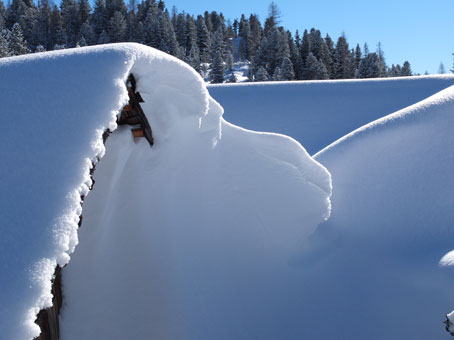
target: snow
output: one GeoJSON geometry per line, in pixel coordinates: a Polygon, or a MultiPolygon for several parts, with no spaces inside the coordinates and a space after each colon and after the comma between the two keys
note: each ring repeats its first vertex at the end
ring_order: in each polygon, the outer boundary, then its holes
{"type": "Polygon", "coordinates": [[[454,143],[454,76],[439,76],[370,80],[272,83],[206,86],[202,78],[186,64],[153,49],[134,44],[116,44],[0,59],[0,97],[5,124],[0,139],[2,146],[0,214],[0,328],[5,339],[31,339],[40,333],[34,322],[38,310],[51,305],[50,282],[56,263],[63,265],[64,302],[60,318],[61,340],[82,339],[313,339],[437,339],[448,336],[440,323],[446,318],[447,331],[454,332],[454,306],[453,278],[454,160],[452,150],[454,143]],[[116,128],[115,117],[127,100],[124,82],[130,72],[134,73],[156,144],[151,147],[145,139],[133,139],[128,126],[116,128]],[[247,128],[288,134],[301,142],[276,133],[252,132],[223,120],[223,109],[216,101],[226,108],[226,118],[247,128]],[[102,157],[93,176],[96,182],[92,192],[89,168],[102,157]],[[106,127],[114,131],[103,146],[101,136],[106,127]],[[79,196],[87,195],[82,211],[79,196]],[[76,226],[83,211],[82,228],[76,226]]]}
{"type": "Polygon", "coordinates": [[[61,316],[62,339],[186,338],[249,339],[255,335],[277,336],[286,316],[296,318],[293,294],[301,289],[288,260],[304,241],[330,214],[331,179],[327,170],[311,158],[302,146],[291,138],[276,134],[253,132],[235,126],[222,119],[223,110],[210,96],[201,77],[184,63],[153,49],[134,44],[116,44],[0,59],[0,97],[6,124],[0,136],[2,146],[0,216],[0,267],[0,330],[6,339],[31,339],[40,333],[34,322],[37,312],[51,304],[50,281],[56,264],[68,266],[63,269],[64,303],[61,316]],[[145,100],[143,108],[152,127],[155,144],[151,149],[146,140],[133,140],[128,128],[122,126],[111,134],[104,149],[101,136],[105,128],[116,129],[115,117],[127,100],[124,82],[130,71],[136,75],[138,89],[145,100]],[[81,195],[86,195],[92,183],[88,174],[92,163],[103,157],[95,173],[96,184],[84,202],[82,228],[78,231],[81,195]]]}
{"type": "MultiPolygon", "coordinates": [[[[452,308],[454,297],[452,286],[454,272],[448,267],[438,266],[439,259],[453,247],[452,222],[454,218],[453,176],[454,168],[452,127],[454,123],[454,85],[420,102],[366,125],[342,138],[314,156],[331,172],[333,182],[332,213],[329,220],[318,228],[307,244],[306,253],[299,258],[302,264],[312,264],[311,275],[306,287],[312,293],[305,302],[312,307],[301,314],[312,328],[304,335],[316,340],[329,323],[339,338],[360,339],[367,333],[367,339],[437,339],[447,335],[440,325],[445,313],[452,308]],[[325,312],[334,304],[337,310],[336,316],[325,312]],[[337,285],[333,291],[333,281],[337,285]]],[[[442,264],[450,261],[452,254],[442,259],[442,264]]]]}
{"type": "Polygon", "coordinates": [[[440,261],[440,265],[445,266],[450,266],[454,265],[454,250],[449,252],[442,257],[440,261]]]}
{"type": "Polygon", "coordinates": [[[292,137],[301,143],[310,154],[314,154],[338,139],[356,129],[370,122],[418,102],[454,84],[454,75],[449,75],[356,80],[279,82],[210,85],[208,88],[212,96],[224,107],[226,119],[233,123],[246,128],[259,131],[270,131],[284,134],[292,137]]]}
{"type": "Polygon", "coordinates": [[[61,317],[62,339],[123,339],[132,337],[142,339],[245,339],[278,336],[281,323],[274,320],[295,316],[295,305],[287,301],[300,289],[292,279],[293,272],[287,261],[303,241],[329,214],[330,177],[326,170],[312,160],[300,145],[289,138],[274,134],[254,133],[232,125],[221,119],[222,108],[211,99],[209,110],[198,128],[197,115],[189,115],[182,121],[181,116],[196,111],[188,103],[172,112],[176,119],[163,115],[172,103],[181,101],[176,97],[182,94],[169,84],[157,92],[154,77],[141,77],[140,89],[145,102],[142,106],[155,130],[166,129],[169,133],[158,138],[151,150],[145,141],[133,142],[127,128],[120,128],[111,135],[106,144],[107,153],[95,171],[96,185],[84,204],[84,222],[80,232],[80,243],[68,267],[64,269],[65,305],[61,317]]]}

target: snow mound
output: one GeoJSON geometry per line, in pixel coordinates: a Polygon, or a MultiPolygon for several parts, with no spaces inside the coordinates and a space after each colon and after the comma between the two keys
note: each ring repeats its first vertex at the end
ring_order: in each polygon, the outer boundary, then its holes
{"type": "MultiPolygon", "coordinates": [[[[50,281],[56,264],[65,265],[78,242],[78,223],[81,212],[80,195],[86,195],[91,184],[89,169],[105,152],[101,136],[106,127],[114,131],[116,115],[128,99],[124,83],[130,71],[136,76],[138,89],[145,100],[143,107],[152,128],[155,141],[153,148],[144,140],[134,141],[128,128],[123,127],[115,131],[108,140],[108,151],[96,172],[95,190],[85,201],[81,244],[71,265],[63,270],[65,303],[63,311],[62,333],[65,339],[102,339],[105,334],[119,334],[128,329],[128,339],[134,331],[142,335],[134,338],[148,338],[150,327],[158,339],[170,334],[190,334],[194,338],[206,331],[212,335],[225,315],[219,314],[219,303],[232,301],[231,308],[242,306],[241,295],[254,290],[260,281],[274,272],[285,271],[288,254],[329,215],[331,183],[329,173],[309,156],[299,143],[285,136],[251,132],[229,124],[222,119],[222,108],[210,97],[202,79],[184,63],[154,49],[135,44],[115,44],[0,59],[2,116],[8,118],[0,138],[2,145],[0,216],[0,330],[6,339],[31,339],[40,333],[34,322],[37,312],[51,304],[50,281]],[[128,325],[119,321],[127,305],[132,307],[128,325]],[[204,324],[209,315],[213,324],[204,324]],[[96,328],[94,322],[107,328],[96,328]]],[[[225,327],[242,322],[232,311],[225,327]]],[[[263,299],[264,290],[255,297],[263,299]]]]}
{"type": "Polygon", "coordinates": [[[338,139],[356,129],[370,122],[416,103],[454,84],[454,75],[438,75],[434,76],[408,77],[379,79],[353,80],[281,82],[211,85],[208,87],[211,95],[224,107],[226,119],[233,123],[252,130],[277,132],[293,137],[303,145],[310,154],[314,154],[338,139]]]}
{"type": "MultiPolygon", "coordinates": [[[[107,152],[95,172],[96,186],[84,204],[84,223],[80,233],[81,242],[63,276],[66,304],[61,315],[63,339],[128,339],[132,332],[137,339],[233,339],[268,338],[282,327],[282,316],[295,313],[285,305],[299,290],[287,261],[309,234],[329,215],[330,177],[326,170],[311,159],[302,147],[292,139],[280,135],[251,132],[232,125],[221,119],[222,109],[214,100],[210,100],[208,114],[198,123],[195,115],[175,126],[171,133],[150,149],[145,141],[133,142],[128,129],[120,128],[112,134],[106,144],[107,152]],[[281,285],[290,289],[275,289],[281,285]]],[[[142,78],[143,111],[150,112],[151,121],[164,120],[168,108],[150,97],[148,89],[157,86],[151,77],[149,84],[142,78]]]]}
{"type": "MultiPolygon", "coordinates": [[[[313,328],[305,334],[312,339],[319,339],[326,324],[337,331],[337,338],[362,339],[366,333],[368,339],[437,339],[447,335],[440,324],[445,314],[454,303],[452,284],[454,277],[452,269],[437,265],[441,256],[451,249],[454,242],[452,227],[454,219],[454,160],[452,151],[454,146],[454,85],[423,101],[366,125],[330,145],[314,156],[331,172],[333,182],[332,211],[330,219],[318,228],[307,244],[299,259],[299,263],[312,263],[311,276],[306,288],[312,293],[305,302],[314,308],[306,308],[302,315],[313,328]],[[338,314],[331,315],[325,311],[335,304],[338,314]]],[[[443,262],[451,262],[451,255],[444,258],[443,262]]]]}

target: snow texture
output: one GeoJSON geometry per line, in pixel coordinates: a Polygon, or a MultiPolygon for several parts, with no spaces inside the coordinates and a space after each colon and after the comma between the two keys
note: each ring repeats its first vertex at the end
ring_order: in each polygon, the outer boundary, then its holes
{"type": "MultiPolygon", "coordinates": [[[[302,266],[311,264],[310,277],[305,288],[312,293],[305,299],[307,306],[301,315],[311,327],[304,335],[311,339],[321,339],[327,323],[335,330],[338,338],[360,339],[365,336],[370,339],[441,339],[447,335],[440,325],[444,315],[454,303],[452,285],[454,274],[451,268],[438,266],[439,258],[453,247],[454,237],[452,230],[454,218],[454,159],[452,148],[454,141],[452,130],[454,123],[454,85],[420,102],[366,125],[342,138],[315,155],[316,159],[326,166],[331,173],[333,182],[332,215],[309,239],[299,260],[302,266]],[[336,306],[337,314],[326,313],[332,306],[336,306]]],[[[442,264],[451,262],[452,254],[444,258],[442,264]]]]}
{"type": "Polygon", "coordinates": [[[222,119],[222,108],[210,97],[202,79],[184,63],[153,49],[135,44],[117,44],[37,54],[0,60],[0,96],[5,124],[0,139],[2,146],[0,214],[0,330],[5,339],[31,339],[40,333],[34,322],[37,312],[51,304],[50,281],[56,264],[65,265],[78,242],[77,224],[81,213],[80,196],[86,195],[91,184],[89,169],[105,152],[101,136],[105,128],[116,129],[115,117],[128,98],[124,83],[129,72],[136,74],[138,89],[145,100],[143,107],[152,127],[155,140],[153,148],[144,140],[133,140],[128,128],[121,127],[108,138],[106,155],[95,172],[96,186],[85,201],[83,226],[80,232],[81,243],[70,264],[63,270],[64,302],[61,325],[62,339],[159,339],[248,338],[255,332],[266,332],[267,327],[257,327],[264,321],[271,323],[281,312],[292,294],[278,294],[277,286],[293,273],[286,260],[321,221],[329,217],[331,184],[328,171],[311,158],[298,142],[282,135],[251,132],[232,125],[222,119]]]}
{"type": "Polygon", "coordinates": [[[170,81],[162,80],[157,83],[154,75],[147,76],[144,70],[135,72],[134,66],[132,71],[140,75],[138,85],[145,102],[142,106],[155,132],[156,142],[151,150],[145,140],[132,141],[128,128],[120,128],[111,135],[106,144],[107,153],[95,172],[96,185],[84,204],[84,221],[80,234],[80,244],[63,276],[66,303],[62,313],[62,339],[226,339],[277,338],[285,318],[296,316],[292,299],[299,289],[288,260],[308,235],[329,215],[330,177],[326,170],[314,161],[296,141],[280,135],[252,132],[232,125],[222,119],[222,108],[210,98],[208,111],[201,118],[199,103],[208,96],[202,91],[188,100],[186,93],[170,81]]]}
{"type": "Polygon", "coordinates": [[[209,85],[210,94],[225,108],[225,118],[231,122],[249,129],[260,131],[270,131],[284,134],[293,137],[303,145],[310,154],[314,154],[333,142],[354,130],[370,122],[416,103],[454,84],[454,75],[449,75],[357,80],[278,82],[260,83],[209,85]]]}

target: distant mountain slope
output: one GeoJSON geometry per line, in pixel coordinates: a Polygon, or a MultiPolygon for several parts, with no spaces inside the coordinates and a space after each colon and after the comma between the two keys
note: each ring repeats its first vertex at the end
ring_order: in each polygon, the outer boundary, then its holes
{"type": "Polygon", "coordinates": [[[251,83],[227,85],[208,85],[209,92],[225,109],[225,118],[233,123],[249,129],[260,131],[270,131],[291,136],[300,142],[310,154],[316,153],[331,143],[352,131],[372,121],[420,101],[449,86],[454,84],[454,75],[445,75],[443,76],[430,76],[361,80],[297,82],[251,83]]]}

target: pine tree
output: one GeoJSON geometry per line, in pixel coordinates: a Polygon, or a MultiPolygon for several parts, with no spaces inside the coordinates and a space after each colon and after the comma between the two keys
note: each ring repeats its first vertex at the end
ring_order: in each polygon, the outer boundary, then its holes
{"type": "Polygon", "coordinates": [[[295,74],[292,62],[291,61],[288,57],[284,57],[282,63],[280,67],[283,81],[284,80],[294,80],[295,78],[295,74]]]}
{"type": "Polygon", "coordinates": [[[104,29],[99,36],[97,43],[98,44],[106,44],[110,42],[110,38],[104,29]]]}
{"type": "Polygon", "coordinates": [[[330,79],[335,79],[335,62],[334,64],[335,56],[335,52],[334,43],[330,36],[327,34],[325,38],[325,43],[327,47],[329,54],[330,58],[328,61],[324,61],[325,66],[327,69],[328,74],[330,79]]]}
{"type": "Polygon", "coordinates": [[[311,51],[311,39],[306,29],[303,34],[303,36],[301,44],[301,48],[300,52],[304,67],[306,66],[305,62],[306,62],[308,56],[311,51]]]}
{"type": "Polygon", "coordinates": [[[355,68],[358,69],[362,58],[362,52],[360,47],[359,44],[357,44],[355,50],[355,68]]]}
{"type": "Polygon", "coordinates": [[[126,34],[126,21],[121,11],[116,11],[109,21],[108,31],[107,33],[110,38],[110,42],[114,43],[116,42],[120,42],[124,41],[126,34]]]}
{"type": "Polygon", "coordinates": [[[223,83],[224,81],[224,75],[225,71],[223,58],[220,50],[217,50],[213,59],[211,66],[210,79],[211,83],[223,83]]]}
{"type": "Polygon", "coordinates": [[[199,49],[200,53],[200,58],[202,62],[208,62],[209,59],[211,43],[210,34],[207,27],[205,23],[205,20],[203,16],[199,15],[197,18],[196,24],[197,32],[197,45],[199,49]]]}
{"type": "Polygon", "coordinates": [[[335,63],[334,68],[334,79],[344,79],[353,78],[354,74],[349,73],[354,73],[353,69],[354,63],[349,60],[351,56],[348,44],[346,38],[343,33],[338,39],[335,50],[334,63],[335,63]]]}
{"type": "Polygon", "coordinates": [[[376,78],[380,77],[380,72],[379,59],[376,53],[369,53],[366,57],[362,59],[359,65],[357,74],[356,75],[357,78],[376,78]]]}
{"type": "Polygon", "coordinates": [[[385,77],[386,75],[386,71],[387,67],[385,62],[384,53],[381,46],[381,42],[379,42],[377,46],[378,67],[379,69],[379,77],[385,77]]]}
{"type": "Polygon", "coordinates": [[[200,68],[200,60],[199,51],[197,46],[195,42],[194,41],[189,52],[186,58],[186,62],[198,72],[200,73],[201,69],[200,68]]]}
{"type": "Polygon", "coordinates": [[[255,81],[261,82],[262,81],[269,81],[270,79],[269,75],[265,68],[262,66],[260,66],[257,71],[255,77],[255,81]]]}
{"type": "Polygon", "coordinates": [[[78,25],[80,28],[83,24],[89,20],[91,11],[91,7],[89,1],[90,0],[78,0],[77,4],[79,13],[78,14],[78,25]]]}
{"type": "Polygon", "coordinates": [[[99,40],[100,36],[102,33],[107,27],[108,20],[107,16],[107,12],[105,2],[105,0],[96,0],[94,4],[94,8],[93,12],[91,16],[91,20],[92,25],[95,35],[95,40],[99,40]]]}
{"type": "Polygon", "coordinates": [[[66,34],[63,28],[63,23],[60,11],[58,7],[55,4],[51,12],[49,32],[48,46],[48,50],[53,49],[55,45],[61,46],[65,46],[67,42],[66,34]]]}
{"type": "Polygon", "coordinates": [[[444,74],[446,73],[444,65],[441,61],[438,69],[438,73],[440,74],[444,74]]]}
{"type": "Polygon", "coordinates": [[[28,48],[27,43],[24,38],[21,27],[18,23],[15,23],[12,28],[8,43],[11,55],[15,56],[25,54],[30,52],[28,48]]]}
{"type": "MultiPolygon", "coordinates": [[[[83,38],[87,45],[91,45],[96,43],[96,40],[94,31],[92,26],[88,20],[86,20],[82,25],[80,31],[80,40],[82,40],[83,38]]],[[[80,43],[78,44],[81,46],[82,46],[80,43]]]]}
{"type": "Polygon", "coordinates": [[[70,47],[75,46],[78,40],[78,36],[80,27],[79,26],[78,15],[79,11],[76,2],[73,0],[62,0],[60,5],[63,27],[65,31],[67,39],[67,43],[70,47]]]}
{"type": "Polygon", "coordinates": [[[5,29],[4,29],[0,31],[0,58],[10,56],[10,50],[8,45],[7,36],[9,35],[9,31],[8,31],[5,29]]]}
{"type": "Polygon", "coordinates": [[[4,6],[3,1],[0,1],[0,31],[5,28],[5,18],[6,8],[4,6]]]}
{"type": "Polygon", "coordinates": [[[404,76],[411,76],[413,75],[412,72],[410,63],[407,61],[405,61],[402,67],[401,75],[404,76]]]}
{"type": "Polygon", "coordinates": [[[49,49],[54,45],[50,43],[50,37],[51,21],[52,11],[50,6],[48,0],[42,0],[38,2],[38,14],[36,22],[36,26],[34,32],[34,40],[37,45],[42,45],[45,49],[49,49]]]}
{"type": "Polygon", "coordinates": [[[328,79],[328,72],[324,64],[319,62],[315,56],[310,52],[307,58],[306,59],[304,74],[304,79],[309,80],[324,79],[328,79]]]}
{"type": "Polygon", "coordinates": [[[282,81],[284,80],[282,76],[281,68],[280,67],[276,67],[272,77],[273,82],[274,81],[282,81]]]}

